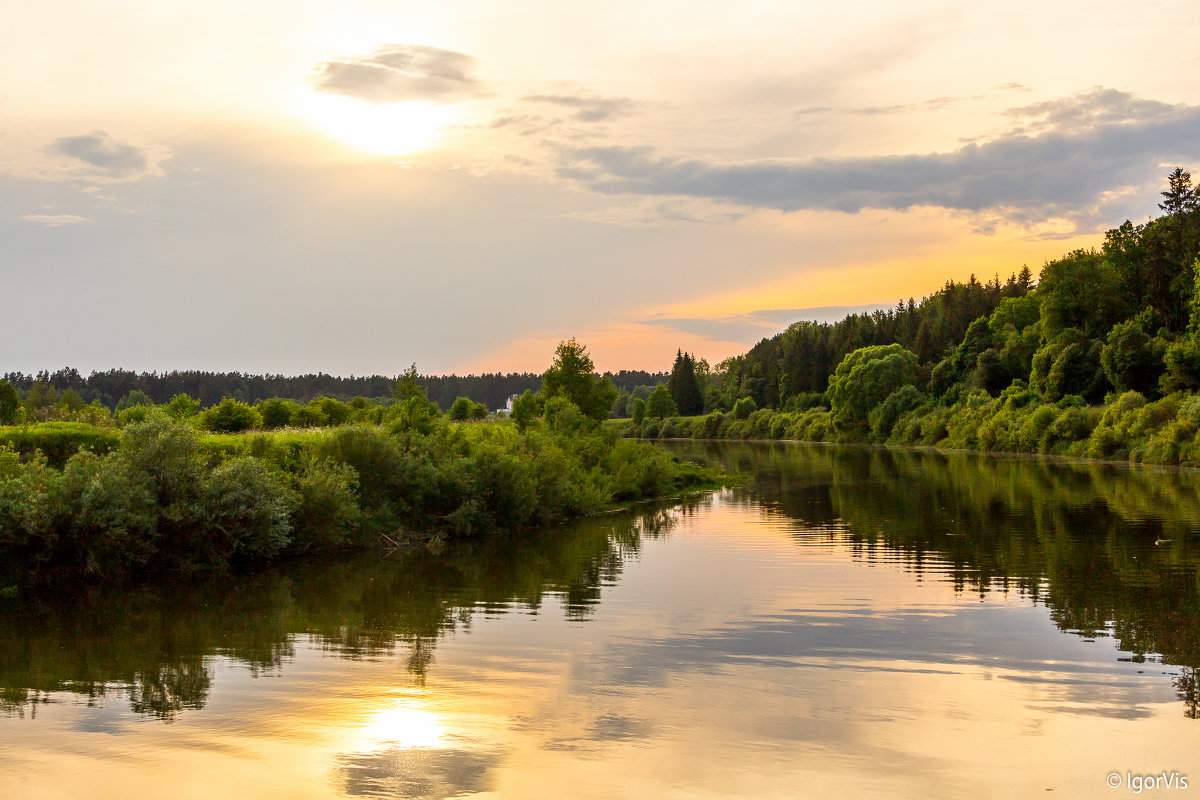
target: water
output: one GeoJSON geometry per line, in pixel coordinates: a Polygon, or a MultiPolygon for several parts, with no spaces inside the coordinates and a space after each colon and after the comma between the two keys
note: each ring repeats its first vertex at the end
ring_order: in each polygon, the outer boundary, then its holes
{"type": "Polygon", "coordinates": [[[745,486],[671,508],[608,516],[533,536],[448,547],[445,551],[323,559],[245,576],[123,591],[91,591],[0,613],[0,797],[486,797],[490,798],[945,797],[1178,797],[1200,786],[1197,668],[1200,660],[1200,474],[1023,460],[794,445],[672,444],[681,455],[726,464],[752,476],[745,486]],[[1157,788],[1135,792],[1147,775],[1159,776],[1157,788]]]}

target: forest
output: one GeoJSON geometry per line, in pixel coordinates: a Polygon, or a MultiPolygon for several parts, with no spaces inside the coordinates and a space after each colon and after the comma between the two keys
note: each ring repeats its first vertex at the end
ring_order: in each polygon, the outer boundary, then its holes
{"type": "MultiPolygon", "coordinates": [[[[276,374],[256,375],[233,372],[223,373],[199,371],[137,372],[121,369],[94,371],[85,377],[75,368],[62,368],[55,371],[44,370],[34,374],[8,372],[2,378],[24,395],[35,389],[36,415],[42,422],[51,418],[64,419],[74,402],[95,403],[115,411],[129,396],[147,403],[163,404],[179,394],[186,394],[206,407],[228,398],[252,404],[274,397],[305,404],[315,399],[328,398],[348,402],[357,398],[375,404],[388,404],[396,377],[379,376],[341,377],[322,373],[290,376],[276,374]]],[[[446,411],[457,397],[464,396],[492,410],[505,407],[508,398],[528,390],[537,392],[541,385],[541,373],[510,373],[470,375],[421,375],[429,399],[446,411]]],[[[664,382],[668,375],[635,370],[623,370],[606,374],[617,388],[629,392],[640,386],[664,382]]]]}
{"type": "Polygon", "coordinates": [[[910,299],[890,310],[850,316],[835,324],[800,323],[707,371],[689,354],[678,353],[669,381],[633,409],[626,433],[640,437],[760,438],[882,443],[1200,465],[1200,238],[1200,194],[1187,171],[1177,167],[1169,176],[1158,217],[1137,225],[1128,221],[1107,233],[1100,249],[1075,250],[1043,264],[1037,279],[1026,265],[1006,280],[951,282],[918,303],[910,299]]]}

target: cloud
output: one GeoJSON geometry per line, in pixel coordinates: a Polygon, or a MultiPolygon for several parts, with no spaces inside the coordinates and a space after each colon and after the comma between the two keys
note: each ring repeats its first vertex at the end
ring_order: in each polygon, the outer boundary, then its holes
{"type": "Polygon", "coordinates": [[[1027,226],[1058,217],[1093,224],[1104,197],[1120,197],[1128,187],[1143,187],[1151,177],[1158,178],[1163,163],[1199,159],[1200,107],[1143,100],[1126,93],[1100,89],[1075,97],[1013,109],[1010,115],[1025,122],[1022,126],[984,142],[968,144],[952,152],[831,159],[730,161],[663,153],[652,147],[605,146],[564,150],[556,172],[603,194],[698,197],[789,212],[804,210],[832,210],[854,213],[866,208],[895,209],[929,206],[967,212],[993,211],[1010,221],[1027,226]]]}
{"type": "Polygon", "coordinates": [[[482,92],[482,85],[473,75],[475,60],[462,53],[421,45],[390,44],[376,48],[370,56],[322,62],[317,67],[313,82],[317,89],[378,104],[398,103],[413,100],[447,103],[457,102],[479,96],[482,92]]]}
{"type": "Polygon", "coordinates": [[[32,214],[20,216],[22,220],[41,224],[47,227],[56,227],[64,225],[68,225],[93,222],[93,220],[81,216],[65,214],[57,215],[32,214]]]}
{"type": "Polygon", "coordinates": [[[169,152],[163,148],[140,147],[118,141],[104,131],[96,131],[90,134],[61,137],[53,141],[47,149],[53,154],[71,159],[82,165],[82,170],[90,177],[103,180],[135,180],[151,174],[161,174],[157,164],[169,156],[169,152]]]}
{"type": "Polygon", "coordinates": [[[1037,131],[1050,130],[1076,131],[1093,129],[1099,126],[1134,122],[1149,123],[1156,121],[1170,121],[1183,107],[1158,101],[1139,98],[1127,93],[1096,86],[1092,91],[1072,97],[1042,102],[1007,110],[1006,116],[1025,119],[1024,129],[1037,131]]]}
{"type": "Polygon", "coordinates": [[[747,212],[743,207],[717,203],[706,199],[651,197],[594,210],[569,212],[558,215],[567,218],[602,224],[629,227],[654,227],[677,224],[724,224],[734,222],[746,216],[747,212]]]}
{"type": "Polygon", "coordinates": [[[793,112],[794,116],[799,117],[836,113],[863,116],[874,116],[894,114],[905,114],[926,111],[941,111],[960,103],[962,99],[957,97],[941,96],[917,103],[897,104],[882,106],[837,107],[831,106],[812,106],[799,108],[793,112]]]}
{"type": "Polygon", "coordinates": [[[545,94],[526,96],[525,101],[555,105],[575,110],[571,117],[579,121],[586,122],[604,121],[627,114],[636,107],[636,103],[628,97],[602,97],[583,94],[545,94]]]}
{"type": "Polygon", "coordinates": [[[882,304],[871,304],[858,306],[829,306],[787,309],[765,309],[710,318],[658,316],[647,320],[642,320],[643,324],[661,326],[718,341],[738,342],[751,344],[780,332],[789,325],[798,321],[833,322],[841,320],[850,314],[868,313],[890,307],[882,304]]]}

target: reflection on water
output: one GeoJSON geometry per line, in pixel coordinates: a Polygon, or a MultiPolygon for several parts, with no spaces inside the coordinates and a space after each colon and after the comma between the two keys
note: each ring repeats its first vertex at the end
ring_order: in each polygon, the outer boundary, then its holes
{"type": "Polygon", "coordinates": [[[1177,666],[1175,684],[1188,717],[1197,718],[1197,669],[1200,659],[1200,473],[1157,468],[1139,470],[1113,464],[1064,462],[866,448],[798,447],[781,444],[717,445],[713,443],[678,445],[689,457],[716,462],[754,477],[753,487],[741,495],[742,504],[775,510],[796,522],[798,529],[848,536],[852,557],[866,561],[898,563],[918,577],[927,572],[952,583],[957,593],[1013,592],[1045,605],[1059,629],[1090,639],[1112,636],[1133,663],[1158,662],[1177,666]]]}
{"type": "Polygon", "coordinates": [[[380,557],[371,555],[292,564],[258,574],[125,590],[94,590],[0,611],[0,746],[10,779],[0,790],[6,796],[470,797],[850,796],[1021,797],[1053,789],[1057,796],[1094,797],[1110,771],[1156,772],[1195,768],[1200,611],[1200,474],[943,454],[785,445],[678,443],[678,452],[752,475],[746,486],[668,510],[612,515],[558,530],[380,557]]]}

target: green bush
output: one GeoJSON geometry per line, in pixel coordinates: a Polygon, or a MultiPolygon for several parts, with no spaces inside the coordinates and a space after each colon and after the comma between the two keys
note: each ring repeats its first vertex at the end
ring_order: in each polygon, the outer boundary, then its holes
{"type": "Polygon", "coordinates": [[[905,385],[890,394],[878,405],[869,412],[868,417],[872,440],[878,442],[886,442],[891,435],[892,430],[900,416],[925,402],[925,396],[913,385],[905,385]]]}
{"type": "Polygon", "coordinates": [[[226,397],[219,403],[201,414],[201,426],[206,430],[215,432],[234,433],[263,427],[263,418],[254,408],[240,401],[226,397]]]}
{"type": "Polygon", "coordinates": [[[860,348],[846,355],[830,377],[828,393],[836,427],[840,432],[847,433],[866,429],[868,412],[904,385],[916,385],[917,356],[898,344],[860,348]]]}
{"type": "Polygon", "coordinates": [[[732,410],[732,414],[735,420],[746,420],[757,410],[757,406],[752,397],[744,397],[736,401],[732,410]]]}
{"type": "Polygon", "coordinates": [[[101,455],[110,452],[118,446],[121,436],[120,432],[111,428],[102,428],[78,422],[51,422],[16,428],[0,428],[0,445],[7,445],[26,457],[37,451],[42,451],[51,466],[61,468],[72,456],[81,451],[88,451],[101,455]]]}
{"type": "Polygon", "coordinates": [[[278,555],[290,541],[291,515],[299,504],[299,497],[286,483],[283,476],[258,459],[242,456],[219,465],[206,479],[203,498],[207,536],[205,543],[210,564],[223,564],[235,559],[264,560],[278,555]]]}
{"type": "Polygon", "coordinates": [[[181,393],[175,395],[164,407],[165,413],[175,419],[182,420],[191,418],[197,414],[200,406],[199,402],[195,400],[185,393],[181,393]]]}
{"type": "Polygon", "coordinates": [[[260,401],[255,407],[262,418],[262,424],[265,429],[272,430],[293,424],[293,417],[300,408],[299,404],[294,401],[280,398],[273,398],[260,401]]]}

